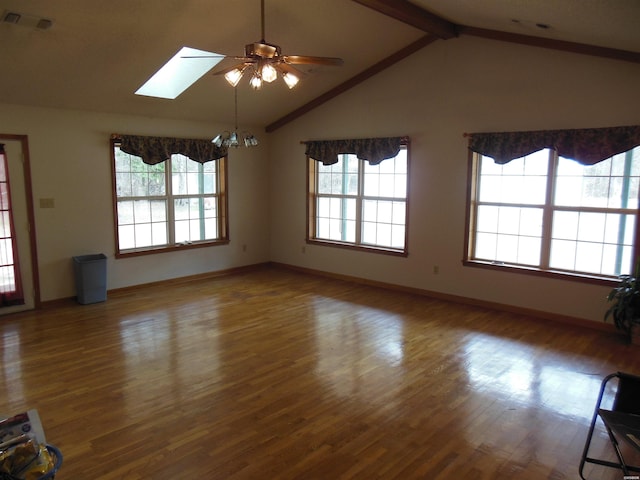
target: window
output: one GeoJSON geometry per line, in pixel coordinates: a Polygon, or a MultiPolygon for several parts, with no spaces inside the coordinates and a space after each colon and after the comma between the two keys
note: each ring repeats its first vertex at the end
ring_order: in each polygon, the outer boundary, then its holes
{"type": "Polygon", "coordinates": [[[467,261],[478,264],[503,265],[573,275],[613,278],[633,271],[635,248],[640,170],[640,146],[588,166],[559,155],[555,150],[546,148],[501,165],[494,162],[493,158],[476,153],[472,154],[467,261]]]}
{"type": "Polygon", "coordinates": [[[355,154],[339,154],[337,163],[326,165],[309,157],[309,192],[308,241],[345,246],[373,249],[392,253],[407,254],[407,224],[408,201],[407,197],[408,167],[407,145],[403,144],[395,157],[386,159],[374,166],[364,160],[359,160],[355,154]]]}
{"type": "Polygon", "coordinates": [[[0,144],[0,306],[17,305],[24,305],[24,299],[18,257],[17,242],[10,188],[8,159],[3,144],[0,144]]]}
{"type": "Polygon", "coordinates": [[[181,154],[173,154],[169,160],[151,165],[144,163],[140,157],[123,152],[115,141],[113,148],[117,253],[121,254],[158,251],[228,242],[226,218],[227,214],[225,187],[225,157],[203,163],[196,162],[181,154]]]}

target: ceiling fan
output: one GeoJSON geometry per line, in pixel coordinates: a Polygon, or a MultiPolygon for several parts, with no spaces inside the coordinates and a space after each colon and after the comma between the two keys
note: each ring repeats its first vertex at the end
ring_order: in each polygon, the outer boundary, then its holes
{"type": "Polygon", "coordinates": [[[292,55],[283,55],[280,46],[265,42],[265,15],[264,0],[261,0],[261,40],[245,45],[245,54],[241,57],[227,57],[240,61],[235,65],[217,72],[216,75],[224,75],[229,84],[235,87],[246,72],[251,75],[250,84],[252,88],[257,89],[262,87],[263,82],[272,83],[280,75],[290,89],[297,85],[304,74],[293,65],[310,65],[341,66],[343,62],[342,58],[292,55]]]}
{"type": "Polygon", "coordinates": [[[280,46],[265,42],[265,26],[264,0],[261,0],[261,40],[245,45],[245,56],[229,56],[188,47],[183,47],[136,91],[137,95],[174,99],[224,59],[230,59],[239,62],[232,66],[213,73],[217,75],[223,75],[232,86],[236,87],[245,73],[250,74],[250,85],[255,89],[261,88],[264,82],[271,83],[280,76],[291,90],[305,75],[294,65],[308,65],[341,66],[343,62],[342,58],[292,55],[283,55],[280,46]],[[193,60],[185,62],[185,59],[201,59],[197,61],[193,60]]]}

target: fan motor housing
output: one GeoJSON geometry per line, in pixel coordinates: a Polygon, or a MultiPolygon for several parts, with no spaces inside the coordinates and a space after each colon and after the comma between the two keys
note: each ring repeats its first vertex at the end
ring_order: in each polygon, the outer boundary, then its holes
{"type": "Polygon", "coordinates": [[[245,46],[245,55],[249,57],[273,58],[281,55],[281,49],[279,46],[266,43],[262,42],[254,42],[245,46]]]}

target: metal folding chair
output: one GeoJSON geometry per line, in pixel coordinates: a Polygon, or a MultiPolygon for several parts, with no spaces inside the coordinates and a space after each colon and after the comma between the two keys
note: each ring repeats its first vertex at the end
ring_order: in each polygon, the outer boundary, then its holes
{"type": "MultiPolygon", "coordinates": [[[[625,460],[619,444],[621,438],[640,451],[640,445],[633,440],[636,427],[640,425],[640,376],[633,375],[621,372],[616,372],[605,377],[602,382],[586,441],[579,468],[580,478],[586,480],[583,471],[586,463],[590,463],[622,470],[624,476],[631,476],[631,472],[640,472],[640,466],[628,465],[625,460]],[[590,456],[589,451],[598,418],[603,423],[618,462],[590,456]],[[611,410],[601,408],[606,389],[615,389],[611,410]]],[[[636,432],[640,435],[640,429],[636,432]]]]}

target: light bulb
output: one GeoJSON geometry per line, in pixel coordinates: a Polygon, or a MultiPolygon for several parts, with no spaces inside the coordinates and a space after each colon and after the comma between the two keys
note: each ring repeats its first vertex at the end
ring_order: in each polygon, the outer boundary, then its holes
{"type": "Polygon", "coordinates": [[[239,145],[238,139],[237,132],[234,131],[231,135],[229,139],[229,146],[234,147],[238,147],[239,145]]]}
{"type": "Polygon", "coordinates": [[[211,142],[219,148],[222,147],[227,147],[230,135],[230,131],[223,131],[223,132],[217,135],[211,142]]]}
{"type": "Polygon", "coordinates": [[[244,134],[244,143],[246,147],[248,147],[257,146],[259,143],[256,137],[251,134],[247,132],[247,133],[244,134]]]}
{"type": "Polygon", "coordinates": [[[224,75],[225,78],[231,86],[236,87],[242,77],[243,73],[243,69],[237,68],[235,68],[224,75]]]}
{"type": "Polygon", "coordinates": [[[219,148],[222,146],[223,142],[223,140],[221,134],[219,134],[212,140],[212,144],[213,143],[219,148]]]}
{"type": "Polygon", "coordinates": [[[250,84],[253,89],[257,90],[261,88],[262,84],[262,80],[257,71],[252,77],[250,81],[250,84]]]}
{"type": "Polygon", "coordinates": [[[289,72],[285,72],[283,75],[283,79],[289,88],[290,89],[294,88],[298,83],[299,82],[299,78],[295,75],[289,72]]]}
{"type": "Polygon", "coordinates": [[[261,78],[266,82],[270,83],[277,79],[277,72],[276,70],[271,64],[267,63],[262,67],[261,74],[261,78]]]}

